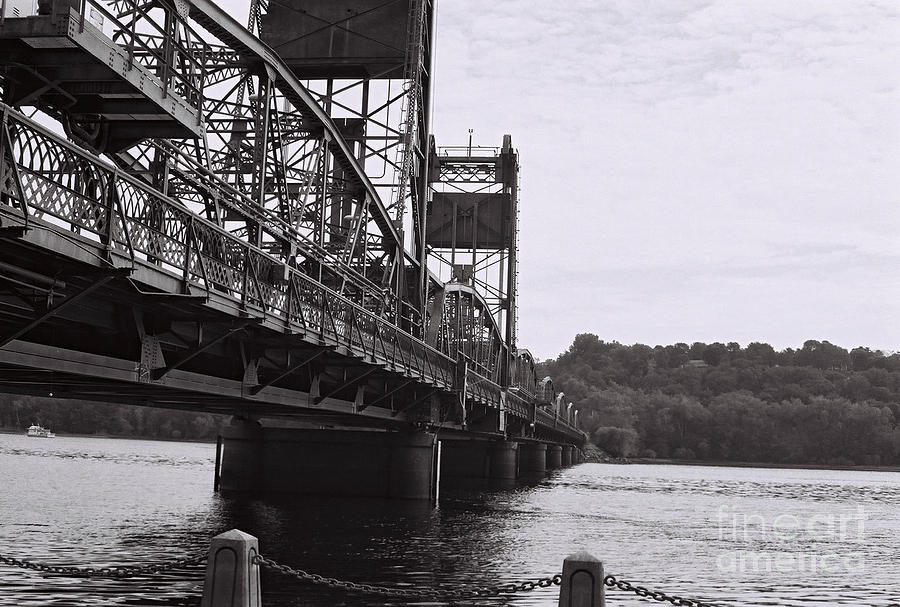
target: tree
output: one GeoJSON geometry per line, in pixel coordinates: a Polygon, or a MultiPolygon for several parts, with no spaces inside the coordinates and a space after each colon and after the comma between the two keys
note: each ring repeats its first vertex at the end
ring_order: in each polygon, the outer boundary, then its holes
{"type": "Polygon", "coordinates": [[[851,363],[851,368],[855,371],[864,371],[870,368],[875,360],[876,356],[869,348],[857,347],[850,351],[849,355],[851,363]]]}
{"type": "Polygon", "coordinates": [[[593,439],[594,443],[615,457],[629,457],[633,456],[637,453],[636,449],[638,440],[637,432],[631,429],[615,427],[598,427],[593,435],[593,439]]]}
{"type": "Polygon", "coordinates": [[[581,334],[565,354],[540,366],[553,371],[554,380],[582,411],[584,427],[598,444],[616,454],[632,453],[740,461],[840,464],[900,464],[900,354],[887,355],[861,347],[848,351],[827,341],[808,340],[800,350],[787,349],[777,352],[768,343],[752,342],[743,350],[735,343],[681,343],[651,348],[640,343],[632,346],[602,341],[594,334],[581,334]],[[709,366],[683,365],[688,359],[701,357],[709,366]]]}
{"type": "Polygon", "coordinates": [[[706,349],[706,344],[702,342],[694,342],[691,346],[688,353],[691,360],[701,360],[706,349]]]}
{"type": "Polygon", "coordinates": [[[717,366],[728,359],[729,355],[728,349],[725,345],[719,342],[711,343],[703,350],[702,359],[711,366],[717,366]]]}
{"type": "Polygon", "coordinates": [[[746,357],[756,364],[764,366],[772,366],[777,364],[777,356],[775,351],[772,346],[766,343],[752,342],[747,347],[745,351],[746,357]]]}

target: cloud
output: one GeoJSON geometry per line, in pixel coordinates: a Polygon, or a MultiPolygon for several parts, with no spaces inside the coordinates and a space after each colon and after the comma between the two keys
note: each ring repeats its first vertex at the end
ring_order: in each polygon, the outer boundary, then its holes
{"type": "Polygon", "coordinates": [[[560,3],[459,1],[440,5],[434,122],[439,144],[463,141],[467,128],[475,128],[476,144],[497,145],[503,133],[511,133],[522,160],[520,336],[539,357],[562,351],[574,332],[591,331],[628,341],[691,341],[705,335],[717,341],[752,327],[760,333],[746,337],[778,343],[835,332],[874,346],[900,350],[900,290],[896,279],[900,249],[900,77],[900,11],[894,1],[852,2],[815,0],[739,3],[723,0],[657,2],[617,1],[560,3]]]}

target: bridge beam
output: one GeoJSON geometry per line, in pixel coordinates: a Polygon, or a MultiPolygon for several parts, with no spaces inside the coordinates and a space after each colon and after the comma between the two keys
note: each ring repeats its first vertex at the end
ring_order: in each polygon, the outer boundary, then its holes
{"type": "MultiPolygon", "coordinates": [[[[258,394],[264,389],[274,384],[284,378],[307,366],[315,360],[325,354],[329,348],[322,348],[311,355],[304,358],[299,362],[294,364],[290,364],[280,373],[276,376],[264,382],[250,388],[250,393],[254,395],[258,394]]],[[[288,355],[290,358],[290,350],[288,355]]]]}
{"type": "Polygon", "coordinates": [[[50,306],[46,310],[31,321],[4,336],[0,336],[0,348],[17,338],[25,334],[48,319],[56,315],[76,302],[84,298],[92,292],[98,289],[115,278],[121,276],[126,276],[131,272],[130,268],[110,270],[94,282],[77,293],[69,296],[60,303],[55,306],[50,306]]]}
{"type": "Polygon", "coordinates": [[[234,327],[229,328],[223,333],[218,336],[211,339],[205,343],[202,342],[202,323],[198,332],[198,338],[196,346],[177,360],[167,365],[163,368],[153,370],[152,375],[154,380],[159,380],[171,371],[181,366],[206,351],[210,348],[234,335],[243,331],[251,322],[246,322],[234,327]]]}

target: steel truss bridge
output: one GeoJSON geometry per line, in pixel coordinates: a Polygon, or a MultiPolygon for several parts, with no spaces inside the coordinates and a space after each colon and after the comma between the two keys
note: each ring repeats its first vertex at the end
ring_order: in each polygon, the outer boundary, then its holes
{"type": "Polygon", "coordinates": [[[454,431],[581,444],[576,414],[547,379],[537,381],[532,356],[515,342],[518,159],[508,136],[499,148],[438,148],[430,134],[433,0],[253,1],[245,25],[210,0],[6,0],[0,30],[0,382],[2,391],[225,413],[251,418],[295,418],[373,427],[425,426],[454,431]]]}

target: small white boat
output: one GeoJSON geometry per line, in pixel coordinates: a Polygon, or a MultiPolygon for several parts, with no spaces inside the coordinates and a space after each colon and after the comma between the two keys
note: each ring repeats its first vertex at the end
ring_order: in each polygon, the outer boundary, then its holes
{"type": "Polygon", "coordinates": [[[38,425],[31,425],[27,430],[27,436],[32,437],[50,438],[54,438],[55,434],[49,430],[42,427],[38,425]]]}

